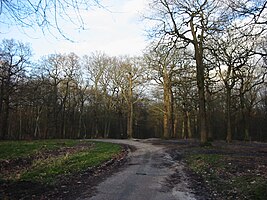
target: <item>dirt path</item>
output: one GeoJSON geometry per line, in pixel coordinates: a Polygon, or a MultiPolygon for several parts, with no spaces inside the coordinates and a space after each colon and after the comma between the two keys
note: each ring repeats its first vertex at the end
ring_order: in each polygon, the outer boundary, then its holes
{"type": "MultiPolygon", "coordinates": [[[[267,191],[267,143],[233,141],[233,144],[228,144],[223,141],[214,141],[210,147],[201,148],[198,140],[170,140],[150,139],[148,140],[100,140],[106,142],[121,143],[123,148],[121,153],[99,166],[69,175],[58,177],[58,183],[52,186],[46,185],[36,182],[29,182],[25,181],[13,182],[0,180],[0,199],[62,199],[71,200],[75,199],[82,200],[90,199],[95,200],[120,200],[135,199],[133,200],[152,199],[166,199],[171,200],[175,199],[188,200],[223,200],[227,199],[231,200],[238,199],[266,199],[267,191]]],[[[23,167],[26,161],[17,160],[18,163],[0,163],[0,167],[3,172],[13,166],[11,170],[18,165],[23,167]]],[[[39,155],[44,156],[59,155],[55,151],[46,151],[39,155]]],[[[70,150],[76,151],[78,147],[70,150]]]]}
{"type": "Polygon", "coordinates": [[[186,200],[194,200],[196,198],[192,192],[188,187],[187,177],[184,171],[184,166],[182,162],[177,162],[177,160],[173,160],[172,156],[166,150],[164,146],[158,145],[152,145],[150,140],[145,140],[135,141],[133,140],[100,140],[104,141],[125,144],[133,146],[137,149],[128,155],[130,160],[124,168],[118,173],[114,174],[96,187],[97,193],[92,197],[87,196],[87,192],[84,192],[81,196],[76,199],[81,200],[87,199],[96,200],[116,200],[120,199],[129,200],[160,200],[164,199],[173,200],[177,199],[186,200]]]}

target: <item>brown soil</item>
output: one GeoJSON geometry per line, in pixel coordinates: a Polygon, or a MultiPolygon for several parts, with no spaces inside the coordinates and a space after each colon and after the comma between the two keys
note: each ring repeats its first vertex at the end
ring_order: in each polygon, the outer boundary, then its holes
{"type": "MultiPolygon", "coordinates": [[[[160,141],[153,143],[156,145],[160,145],[168,143],[168,147],[167,151],[173,159],[179,162],[183,162],[185,165],[185,171],[189,179],[190,188],[192,189],[199,200],[206,200],[213,199],[211,200],[244,199],[264,199],[267,195],[267,188],[262,188],[260,196],[254,196],[248,192],[258,178],[267,180],[267,143],[250,142],[252,143],[246,142],[234,141],[233,143],[229,144],[223,141],[219,141],[213,142],[211,147],[203,148],[197,140],[181,140],[179,141],[170,141],[164,142],[160,141]],[[210,165],[207,170],[200,173],[197,173],[190,169],[186,162],[186,157],[197,154],[219,155],[223,157],[224,166],[222,168],[210,165]],[[239,188],[232,188],[226,185],[237,177],[239,178],[250,177],[252,178],[251,184],[247,186],[246,192],[245,192],[239,188]],[[212,177],[216,173],[216,178],[212,177]]],[[[175,185],[181,176],[179,170],[171,177],[170,181],[175,185]]],[[[245,184],[241,183],[240,187],[245,184]]]]}

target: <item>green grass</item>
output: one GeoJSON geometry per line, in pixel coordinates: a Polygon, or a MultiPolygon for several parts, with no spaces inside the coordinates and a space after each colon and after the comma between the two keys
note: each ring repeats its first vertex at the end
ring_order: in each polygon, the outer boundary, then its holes
{"type": "Polygon", "coordinates": [[[43,149],[50,150],[57,149],[61,147],[69,147],[79,143],[79,140],[37,140],[35,141],[1,141],[0,144],[0,160],[10,159],[27,157],[28,156],[32,155],[43,149]]]}
{"type": "MultiPolygon", "coordinates": [[[[117,144],[106,143],[100,142],[92,142],[95,144],[90,148],[80,151],[73,154],[66,154],[59,157],[54,157],[52,156],[45,159],[39,159],[34,160],[31,166],[27,168],[22,169],[16,177],[13,177],[13,181],[21,181],[23,180],[35,182],[40,182],[46,184],[53,184],[57,182],[57,178],[62,175],[68,175],[85,170],[90,167],[94,167],[97,166],[113,157],[121,151],[121,146],[117,144]]],[[[0,149],[5,151],[5,153],[1,152],[1,159],[24,157],[31,155],[34,157],[34,154],[41,150],[45,147],[47,149],[55,149],[59,148],[63,146],[73,146],[81,141],[78,140],[48,140],[44,141],[20,142],[0,142],[0,149]]]]}

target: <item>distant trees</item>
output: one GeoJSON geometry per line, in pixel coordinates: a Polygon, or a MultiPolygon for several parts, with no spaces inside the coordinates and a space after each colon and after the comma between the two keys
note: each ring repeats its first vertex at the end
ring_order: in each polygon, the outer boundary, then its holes
{"type": "Polygon", "coordinates": [[[143,90],[143,86],[146,81],[147,81],[146,76],[147,78],[147,71],[143,61],[141,57],[137,57],[131,58],[128,57],[124,58],[120,58],[118,67],[115,69],[120,72],[119,78],[120,76],[120,81],[118,80],[116,81],[117,85],[117,87],[119,90],[126,103],[127,121],[127,137],[132,138],[133,136],[134,111],[134,108],[135,104],[142,100],[142,96],[143,90]]]}
{"type": "Polygon", "coordinates": [[[36,63],[30,63],[31,51],[29,45],[12,40],[3,40],[0,46],[0,134],[2,139],[49,138],[86,138],[101,137],[124,138],[139,137],[188,138],[199,137],[204,145],[209,139],[225,139],[230,143],[233,139],[258,140],[267,140],[267,127],[265,122],[267,118],[267,91],[266,87],[267,61],[267,45],[266,15],[266,1],[227,1],[207,0],[187,1],[153,0],[150,5],[153,13],[150,18],[155,23],[150,30],[152,41],[143,56],[137,57],[122,56],[118,57],[112,57],[100,52],[93,53],[79,58],[75,53],[65,54],[54,54],[46,56],[36,63]]]}
{"type": "Polygon", "coordinates": [[[253,51],[255,44],[253,44],[253,39],[251,42],[247,41],[247,37],[243,37],[239,34],[237,30],[228,30],[223,34],[219,34],[219,37],[214,38],[211,42],[213,45],[210,49],[210,53],[212,54],[214,62],[213,64],[218,74],[218,76],[221,80],[223,82],[226,94],[226,110],[227,132],[227,136],[226,141],[231,142],[232,140],[232,110],[231,112],[232,104],[232,91],[237,83],[238,81],[238,72],[244,71],[244,68],[250,63],[248,63],[253,51]]]}
{"type": "Polygon", "coordinates": [[[147,53],[146,58],[149,67],[151,72],[150,76],[152,80],[159,84],[160,87],[163,91],[163,138],[171,138],[174,134],[174,128],[173,109],[174,105],[173,98],[173,85],[174,71],[176,70],[178,62],[176,64],[177,59],[177,55],[175,55],[175,52],[170,50],[168,46],[161,45],[159,46],[152,46],[151,50],[147,53]]]}
{"type": "MultiPolygon", "coordinates": [[[[92,109],[94,121],[92,131],[95,135],[95,137],[100,137],[99,128],[99,120],[100,110],[104,103],[105,105],[104,98],[105,94],[103,94],[103,91],[107,92],[104,84],[103,84],[105,72],[108,70],[109,64],[109,57],[104,54],[100,53],[96,53],[89,56],[84,56],[83,58],[83,62],[87,76],[87,79],[88,77],[87,83],[90,89],[92,95],[91,99],[90,99],[93,106],[92,109]]],[[[104,131],[101,136],[104,137],[104,131]]]]}
{"type": "Polygon", "coordinates": [[[24,44],[16,41],[12,39],[13,40],[3,40],[0,47],[0,134],[2,139],[4,139],[8,136],[10,129],[10,123],[11,112],[10,114],[11,108],[15,110],[19,107],[23,100],[20,96],[22,91],[21,84],[25,82],[26,72],[26,68],[29,63],[29,61],[31,54],[31,50],[28,44],[24,44]]]}
{"type": "Polygon", "coordinates": [[[13,40],[9,41],[4,40],[1,49],[1,138],[55,138],[110,137],[123,138],[135,136],[134,121],[138,121],[135,105],[143,99],[142,95],[144,90],[143,85],[146,81],[146,69],[141,58],[121,57],[110,57],[101,53],[96,53],[80,58],[75,53],[65,54],[54,54],[43,57],[37,64],[28,63],[28,56],[30,56],[27,46],[13,40]]]}

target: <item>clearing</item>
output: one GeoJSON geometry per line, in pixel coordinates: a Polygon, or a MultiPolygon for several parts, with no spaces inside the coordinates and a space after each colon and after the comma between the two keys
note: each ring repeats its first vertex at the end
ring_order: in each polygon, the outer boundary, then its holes
{"type": "Polygon", "coordinates": [[[128,200],[157,199],[206,200],[241,199],[262,200],[266,199],[267,193],[267,144],[254,142],[235,142],[228,144],[222,141],[213,142],[211,147],[200,147],[198,140],[170,140],[149,139],[143,140],[70,140],[44,141],[32,142],[31,150],[22,143],[16,141],[13,145],[0,141],[0,199],[7,197],[13,199],[77,199],[81,200],[86,199],[98,200],[103,199],[123,199],[128,200]],[[23,149],[19,152],[15,152],[18,147],[16,143],[23,149]],[[57,166],[48,168],[47,166],[57,166]]]}

